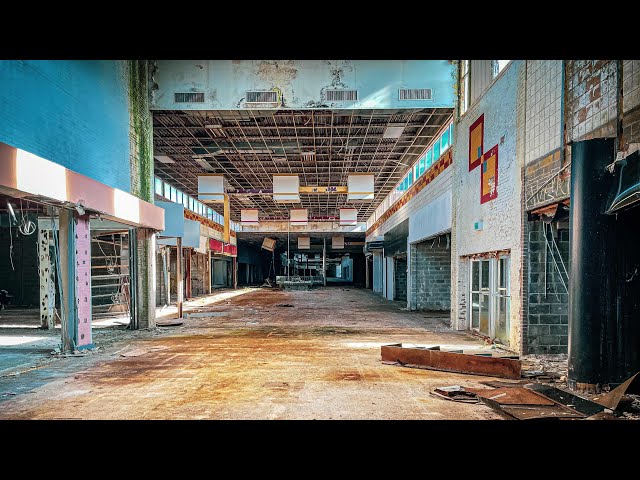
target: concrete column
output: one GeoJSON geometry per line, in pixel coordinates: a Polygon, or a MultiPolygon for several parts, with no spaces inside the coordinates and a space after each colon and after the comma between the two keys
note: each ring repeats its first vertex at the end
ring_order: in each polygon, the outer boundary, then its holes
{"type": "Polygon", "coordinates": [[[182,238],[178,236],[177,241],[177,255],[176,276],[177,296],[178,318],[182,318],[183,314],[183,294],[184,284],[183,275],[182,252],[183,252],[182,245],[182,238]]]}
{"type": "Polygon", "coordinates": [[[208,261],[206,271],[207,275],[207,279],[208,293],[211,294],[212,292],[212,285],[211,278],[212,274],[211,267],[211,252],[212,251],[208,250],[208,261]]]}
{"type": "Polygon", "coordinates": [[[187,300],[192,297],[191,282],[191,268],[192,250],[188,248],[185,253],[185,278],[186,294],[185,296],[187,300]]]}
{"type": "Polygon", "coordinates": [[[50,230],[39,228],[38,233],[38,243],[39,273],[40,281],[40,310],[41,328],[52,329],[55,327],[54,317],[55,297],[55,275],[49,252],[50,230]]]}
{"type": "Polygon", "coordinates": [[[327,283],[326,278],[326,238],[323,238],[322,268],[323,272],[323,284],[325,287],[327,283]]]}
{"type": "Polygon", "coordinates": [[[136,292],[137,328],[143,329],[154,328],[156,319],[155,313],[156,275],[155,235],[153,230],[141,228],[138,228],[136,232],[136,240],[135,245],[136,251],[133,257],[136,263],[135,268],[136,280],[131,284],[135,284],[136,292]]]}
{"type": "Polygon", "coordinates": [[[233,288],[237,290],[237,257],[232,257],[232,270],[233,288]]]}
{"type": "Polygon", "coordinates": [[[365,257],[365,288],[368,289],[369,289],[370,285],[369,284],[369,259],[366,255],[365,257]]]}

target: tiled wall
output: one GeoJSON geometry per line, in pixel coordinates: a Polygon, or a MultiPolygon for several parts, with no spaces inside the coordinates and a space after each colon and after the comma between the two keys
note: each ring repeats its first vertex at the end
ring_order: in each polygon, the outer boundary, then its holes
{"type": "Polygon", "coordinates": [[[528,163],[545,155],[549,152],[560,147],[562,139],[562,117],[561,113],[562,101],[562,76],[563,62],[559,60],[527,60],[526,65],[526,137],[525,162],[528,163]]]}

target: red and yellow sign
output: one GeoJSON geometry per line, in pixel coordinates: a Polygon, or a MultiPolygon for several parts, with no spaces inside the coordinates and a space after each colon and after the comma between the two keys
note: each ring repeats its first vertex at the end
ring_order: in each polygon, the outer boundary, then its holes
{"type": "Polygon", "coordinates": [[[481,196],[480,203],[482,204],[494,199],[497,198],[498,172],[498,146],[497,144],[484,154],[482,158],[481,173],[481,196]]]}
{"type": "Polygon", "coordinates": [[[484,113],[469,127],[469,171],[472,171],[476,167],[481,164],[484,151],[483,149],[484,123],[484,113]]]}

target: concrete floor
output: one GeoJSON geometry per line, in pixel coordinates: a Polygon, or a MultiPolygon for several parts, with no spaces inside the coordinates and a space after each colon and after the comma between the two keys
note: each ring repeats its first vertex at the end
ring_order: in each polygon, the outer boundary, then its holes
{"type": "MultiPolygon", "coordinates": [[[[62,418],[101,419],[499,419],[498,415],[484,405],[450,402],[432,396],[429,392],[437,386],[455,385],[482,386],[477,382],[490,378],[384,365],[380,361],[380,345],[397,342],[424,345],[438,345],[468,349],[486,348],[482,342],[466,333],[449,331],[447,316],[401,310],[399,303],[389,302],[367,290],[339,287],[328,287],[309,291],[284,291],[254,288],[220,292],[190,301],[185,311],[192,315],[182,326],[158,328],[154,331],[120,332],[108,342],[105,334],[96,338],[99,350],[81,357],[60,358],[16,376],[0,378],[0,419],[49,419],[62,418]],[[196,315],[204,311],[211,312],[216,316],[196,315]]],[[[169,306],[161,312],[166,317],[176,316],[169,306]]]]}

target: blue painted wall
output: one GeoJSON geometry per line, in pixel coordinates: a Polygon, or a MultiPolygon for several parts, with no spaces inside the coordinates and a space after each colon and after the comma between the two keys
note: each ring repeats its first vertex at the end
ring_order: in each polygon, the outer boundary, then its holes
{"type": "Polygon", "coordinates": [[[276,90],[281,93],[283,101],[282,108],[308,109],[313,108],[412,108],[453,107],[455,98],[454,91],[455,66],[447,60],[221,60],[162,60],[157,62],[158,69],[154,76],[158,89],[153,93],[152,109],[180,109],[187,110],[257,108],[245,104],[246,90],[276,90]],[[358,89],[358,100],[349,102],[328,102],[324,93],[326,89],[358,89]],[[432,88],[432,100],[399,100],[399,88],[432,88]],[[175,103],[173,95],[177,93],[204,92],[204,103],[175,103]]]}
{"type": "Polygon", "coordinates": [[[131,184],[129,149],[129,125],[128,88],[125,63],[117,61],[42,61],[2,60],[0,64],[0,141],[43,157],[108,185],[129,192],[131,184]]]}

